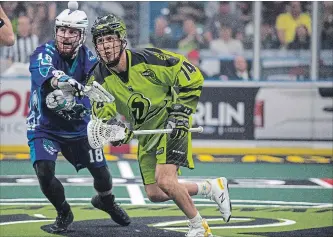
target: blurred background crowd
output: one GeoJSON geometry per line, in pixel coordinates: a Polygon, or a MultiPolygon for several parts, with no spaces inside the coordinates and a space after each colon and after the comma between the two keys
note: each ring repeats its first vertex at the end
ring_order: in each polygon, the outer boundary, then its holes
{"type": "MultiPolygon", "coordinates": [[[[185,54],[193,63],[201,68],[207,79],[218,80],[253,80],[251,64],[252,66],[254,35],[254,2],[229,1],[216,2],[208,1],[204,2],[196,1],[162,2],[80,2],[79,8],[87,13],[91,26],[96,17],[112,12],[122,17],[127,25],[129,46],[134,48],[151,46],[169,49],[185,54]]],[[[277,78],[289,80],[305,80],[309,77],[310,71],[312,19],[312,2],[298,2],[273,1],[269,2],[262,2],[260,36],[262,73],[261,80],[273,80],[277,78]],[[276,57],[280,58],[277,63],[276,57]]],[[[17,41],[13,47],[1,47],[1,64],[7,66],[14,62],[29,63],[29,56],[38,45],[54,38],[54,19],[63,9],[67,8],[67,2],[23,2],[7,1],[0,4],[12,22],[17,41]]],[[[332,68],[333,32],[333,1],[327,1],[320,4],[319,22],[318,26],[319,32],[320,65],[321,69],[318,79],[329,80],[333,78],[332,68]]],[[[92,49],[91,38],[88,33],[87,45],[92,49]]]]}

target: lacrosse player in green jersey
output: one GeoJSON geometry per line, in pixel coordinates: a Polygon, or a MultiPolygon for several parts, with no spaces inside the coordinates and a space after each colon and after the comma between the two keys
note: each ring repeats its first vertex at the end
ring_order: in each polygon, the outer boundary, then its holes
{"type": "MultiPolygon", "coordinates": [[[[159,134],[138,136],[138,160],[146,193],[151,202],[163,202],[172,199],[190,220],[190,229],[186,236],[212,236],[211,231],[206,221],[201,217],[190,196],[197,195],[204,195],[217,203],[223,218],[227,223],[230,219],[231,213],[231,205],[229,196],[227,179],[223,177],[211,180],[204,180],[199,183],[178,183],[178,171],[180,166],[194,169],[191,147],[191,135],[188,131],[191,126],[191,114],[195,112],[201,92],[204,79],[199,69],[192,65],[184,56],[164,50],[155,48],[148,48],[141,50],[132,50],[126,49],[126,27],[123,21],[115,15],[111,14],[106,16],[97,18],[92,27],[91,31],[96,52],[99,57],[99,63],[95,65],[89,78],[88,85],[95,81],[102,85],[105,90],[115,97],[115,101],[111,103],[99,103],[93,102],[93,115],[111,125],[125,127],[123,123],[115,118],[117,114],[123,115],[130,124],[133,130],[172,128],[172,134],[159,134]]],[[[125,129],[125,139],[112,141],[113,146],[128,143],[133,137],[133,132],[129,129],[125,129]]]]}

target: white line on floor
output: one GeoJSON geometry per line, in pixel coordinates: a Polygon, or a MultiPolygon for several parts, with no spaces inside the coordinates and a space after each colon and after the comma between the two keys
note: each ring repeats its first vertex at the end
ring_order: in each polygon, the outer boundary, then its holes
{"type": "MultiPolygon", "coordinates": [[[[137,204],[141,205],[146,203],[145,202],[144,197],[139,184],[128,184],[130,185],[126,185],[132,204],[137,204]]],[[[133,171],[128,161],[118,161],[117,164],[122,178],[135,178],[133,171]]]]}
{"type": "Polygon", "coordinates": [[[28,220],[24,221],[20,221],[6,222],[0,223],[0,227],[1,225],[5,225],[20,224],[30,223],[47,222],[52,222],[55,220],[28,220]]]}

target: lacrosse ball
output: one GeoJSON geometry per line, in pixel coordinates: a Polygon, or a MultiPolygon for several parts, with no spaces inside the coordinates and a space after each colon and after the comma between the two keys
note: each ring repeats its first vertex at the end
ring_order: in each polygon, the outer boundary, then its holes
{"type": "Polygon", "coordinates": [[[68,4],[68,9],[71,9],[69,10],[74,11],[78,9],[78,2],[76,1],[69,1],[68,4]]]}

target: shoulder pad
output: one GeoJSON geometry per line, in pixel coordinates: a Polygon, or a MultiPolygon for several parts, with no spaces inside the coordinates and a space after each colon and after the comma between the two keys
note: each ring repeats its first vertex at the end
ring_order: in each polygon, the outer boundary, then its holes
{"type": "Polygon", "coordinates": [[[130,65],[134,66],[138,64],[143,63],[168,67],[176,65],[179,61],[180,59],[171,55],[168,54],[159,49],[155,48],[147,48],[137,51],[131,50],[132,54],[132,64],[130,65]]]}

